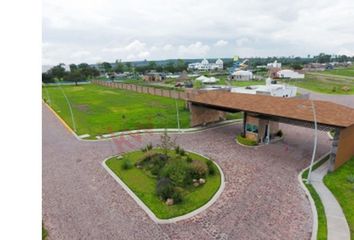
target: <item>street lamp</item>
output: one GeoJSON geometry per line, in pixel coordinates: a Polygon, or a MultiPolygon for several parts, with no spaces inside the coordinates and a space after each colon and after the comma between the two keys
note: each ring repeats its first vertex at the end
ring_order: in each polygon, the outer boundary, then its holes
{"type": "Polygon", "coordinates": [[[177,120],[178,130],[180,133],[180,124],[179,115],[179,111],[176,97],[175,99],[176,111],[177,120]]]}
{"type": "Polygon", "coordinates": [[[311,181],[311,176],[313,165],[314,160],[316,152],[317,144],[317,123],[315,107],[313,100],[310,100],[311,102],[313,112],[314,120],[314,126],[315,130],[314,135],[314,145],[312,157],[310,166],[307,180],[307,184],[309,184],[311,181]]]}

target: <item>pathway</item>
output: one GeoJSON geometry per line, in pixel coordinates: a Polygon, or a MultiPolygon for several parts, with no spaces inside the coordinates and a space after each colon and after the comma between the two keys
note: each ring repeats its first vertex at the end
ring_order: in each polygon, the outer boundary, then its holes
{"type": "Polygon", "coordinates": [[[327,174],[328,166],[328,161],[312,172],[311,178],[311,182],[316,191],[320,197],[325,210],[327,221],[327,236],[328,240],[350,240],[350,234],[349,227],[341,207],[340,206],[336,199],[330,191],[323,182],[323,177],[327,174]]]}

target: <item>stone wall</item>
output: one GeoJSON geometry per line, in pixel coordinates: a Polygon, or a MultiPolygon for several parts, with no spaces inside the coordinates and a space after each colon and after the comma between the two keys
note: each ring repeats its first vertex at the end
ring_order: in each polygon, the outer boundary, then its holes
{"type": "Polygon", "coordinates": [[[100,80],[92,80],[91,83],[93,84],[114,88],[123,89],[137,92],[141,93],[145,93],[153,95],[168,97],[172,98],[185,100],[187,99],[187,95],[185,92],[181,91],[171,90],[152,87],[144,86],[133,84],[121,83],[111,82],[100,80]]]}
{"type": "Polygon", "coordinates": [[[191,114],[191,127],[199,126],[209,124],[207,123],[212,123],[217,122],[223,120],[225,120],[225,112],[220,111],[204,107],[195,105],[191,103],[190,102],[189,107],[191,114]]]}

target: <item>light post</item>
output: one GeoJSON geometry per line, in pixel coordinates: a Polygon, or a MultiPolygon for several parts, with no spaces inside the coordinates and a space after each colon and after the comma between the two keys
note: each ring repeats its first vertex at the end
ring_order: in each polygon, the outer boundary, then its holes
{"type": "Polygon", "coordinates": [[[311,181],[311,176],[313,164],[316,152],[317,144],[317,125],[316,114],[314,102],[311,100],[310,99],[311,103],[313,112],[314,120],[314,126],[315,130],[314,135],[314,147],[311,162],[310,166],[307,180],[307,184],[309,184],[311,181]]]}
{"type": "Polygon", "coordinates": [[[180,133],[180,126],[179,113],[177,101],[176,97],[175,99],[176,111],[177,120],[178,130],[180,133]]]}

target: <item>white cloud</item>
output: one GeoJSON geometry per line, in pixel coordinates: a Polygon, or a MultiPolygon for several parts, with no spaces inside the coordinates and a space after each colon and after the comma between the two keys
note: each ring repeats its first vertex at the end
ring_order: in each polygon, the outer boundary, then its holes
{"type": "Polygon", "coordinates": [[[181,45],[178,48],[178,56],[181,57],[185,58],[190,57],[205,57],[209,51],[210,49],[211,48],[207,45],[204,45],[204,44],[200,42],[196,42],[187,46],[181,45]]]}
{"type": "Polygon", "coordinates": [[[307,0],[299,0],[295,1],[287,0],[255,0],[245,1],[223,0],[221,5],[218,0],[198,1],[181,0],[177,1],[171,1],[167,4],[162,0],[134,0],[130,1],[116,0],[92,0],[88,1],[80,0],[61,0],[55,1],[43,0],[43,40],[46,44],[43,48],[43,62],[57,63],[63,61],[92,61],[98,57],[108,61],[127,58],[136,59],[142,57],[152,59],[157,59],[183,57],[229,57],[238,54],[261,56],[318,54],[320,52],[337,53],[342,52],[346,49],[354,49],[353,13],[354,1],[350,0],[313,0],[310,5],[307,0]],[[89,51],[90,55],[80,54],[73,54],[82,51],[89,51]]]}
{"type": "Polygon", "coordinates": [[[228,41],[223,40],[219,40],[213,45],[219,47],[226,46],[228,43],[228,41]]]}

